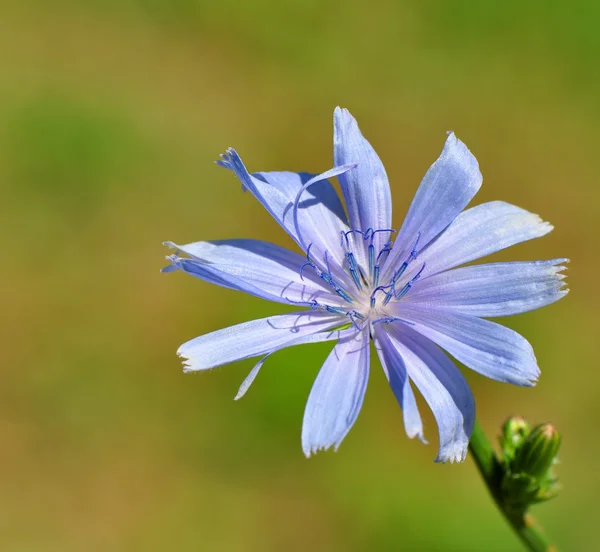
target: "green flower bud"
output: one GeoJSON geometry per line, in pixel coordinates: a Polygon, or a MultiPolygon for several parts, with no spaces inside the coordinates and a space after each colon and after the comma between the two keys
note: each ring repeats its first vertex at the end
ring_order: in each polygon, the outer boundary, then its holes
{"type": "Polygon", "coordinates": [[[520,447],[516,450],[512,470],[516,474],[521,473],[529,475],[536,478],[542,478],[546,477],[550,468],[554,462],[561,443],[561,437],[557,429],[552,425],[547,423],[536,426],[531,432],[520,447]]]}
{"type": "Polygon", "coordinates": [[[530,431],[530,426],[521,416],[514,416],[506,420],[506,421],[502,427],[502,433],[500,437],[500,442],[505,462],[510,463],[514,458],[516,451],[524,442],[530,431]]]}

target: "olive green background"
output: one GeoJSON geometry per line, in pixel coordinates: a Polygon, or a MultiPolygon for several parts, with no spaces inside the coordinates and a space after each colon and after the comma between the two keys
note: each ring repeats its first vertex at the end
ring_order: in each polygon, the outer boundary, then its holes
{"type": "Polygon", "coordinates": [[[208,331],[285,310],[282,306],[215,287],[182,274],[159,274],[167,251],[160,242],[244,237],[293,244],[232,175],[212,163],[227,146],[235,146],[251,170],[326,171],[332,164],[332,110],[338,104],[350,109],[387,167],[394,198],[394,224],[397,228],[423,174],[440,152],[447,130],[454,130],[479,159],[485,181],[476,203],[500,198],[538,213],[557,227],[550,235],[494,256],[505,261],[570,257],[570,295],[559,304],[504,321],[532,342],[543,373],[537,388],[521,389],[469,374],[482,424],[493,438],[507,415],[520,413],[533,422],[554,421],[564,435],[559,471],[564,487],[561,497],[534,510],[562,550],[594,551],[598,520],[599,331],[598,254],[600,108],[600,10],[598,2],[519,1],[382,2],[139,0],[17,0],[0,3],[0,227],[2,234],[0,436],[0,550],[11,552],[180,551],[518,551],[521,547],[492,504],[469,457],[463,465],[436,465],[437,431],[431,414],[422,403],[429,447],[405,437],[400,411],[375,360],[362,414],[337,453],[327,452],[307,460],[299,447],[303,408],[312,382],[331,345],[302,346],[273,355],[242,402],[231,400],[254,362],[246,361],[198,375],[183,375],[175,350],[182,342],[208,331]]]}

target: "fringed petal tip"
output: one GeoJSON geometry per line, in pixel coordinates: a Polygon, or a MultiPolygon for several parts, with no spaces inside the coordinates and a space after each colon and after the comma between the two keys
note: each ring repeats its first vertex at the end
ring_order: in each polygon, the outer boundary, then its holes
{"type": "Polygon", "coordinates": [[[187,343],[181,346],[176,352],[177,355],[181,360],[183,367],[183,373],[190,373],[198,370],[193,366],[193,359],[187,356],[183,349],[187,343]]]}
{"type": "Polygon", "coordinates": [[[315,455],[319,452],[331,450],[334,452],[337,452],[341,443],[342,442],[338,442],[331,445],[315,445],[310,447],[303,445],[303,449],[304,455],[308,458],[315,455]]]}
{"type": "Polygon", "coordinates": [[[176,254],[172,254],[174,255],[169,255],[164,258],[171,263],[160,270],[161,273],[168,273],[180,270],[181,268],[179,263],[180,257],[176,254]]]}
{"type": "MultiPolygon", "coordinates": [[[[179,257],[175,254],[169,255],[165,257],[170,264],[160,269],[160,273],[168,273],[176,271],[180,269],[178,262],[179,257]]],[[[161,244],[172,249],[179,249],[177,245],[170,241],[166,241],[161,244]]]]}
{"type": "Polygon", "coordinates": [[[466,458],[468,446],[468,441],[466,442],[459,442],[453,443],[441,448],[435,461],[437,463],[450,464],[463,462],[466,458]]]}
{"type": "Polygon", "coordinates": [[[171,264],[161,268],[160,271],[162,273],[168,273],[177,271],[181,268],[177,265],[175,264],[171,264]]]}
{"type": "Polygon", "coordinates": [[[420,432],[416,432],[406,433],[410,440],[411,439],[417,438],[422,444],[427,445],[430,443],[425,439],[424,434],[422,431],[418,431],[420,432]]]}
{"type": "Polygon", "coordinates": [[[561,298],[568,294],[570,290],[567,286],[568,285],[566,281],[567,275],[565,272],[568,267],[566,266],[570,263],[570,259],[567,258],[555,259],[554,273],[559,283],[559,287],[558,291],[561,296],[561,298]]]}
{"type": "Polygon", "coordinates": [[[529,373],[523,374],[522,381],[518,381],[514,382],[510,379],[508,383],[519,385],[523,387],[533,387],[537,385],[539,378],[541,374],[541,370],[537,364],[537,360],[532,350],[531,355],[533,359],[532,365],[529,370],[529,373]]]}
{"type": "Polygon", "coordinates": [[[214,162],[219,166],[233,171],[232,161],[231,156],[237,156],[237,152],[231,147],[226,149],[226,153],[220,154],[220,158],[214,162]]]}

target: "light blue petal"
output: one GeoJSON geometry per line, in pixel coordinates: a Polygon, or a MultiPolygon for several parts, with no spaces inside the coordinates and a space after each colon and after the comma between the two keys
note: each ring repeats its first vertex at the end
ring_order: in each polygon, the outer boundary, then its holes
{"type": "Polygon", "coordinates": [[[437,462],[445,462],[464,461],[466,454],[475,419],[475,403],[468,384],[456,366],[435,344],[420,335],[405,324],[400,323],[387,326],[391,340],[404,361],[409,377],[415,384],[432,410],[439,429],[440,445],[437,462]]]}
{"type": "MultiPolygon", "coordinates": [[[[355,119],[347,110],[337,107],[334,112],[334,165],[341,165],[358,162],[357,168],[338,177],[344,197],[351,227],[364,232],[371,228],[375,230],[389,229],[392,221],[392,209],[391,194],[388,179],[383,164],[370,144],[362,135],[355,119]]],[[[374,235],[374,243],[378,252],[390,238],[388,233],[382,232],[374,235]]]]}
{"type": "Polygon", "coordinates": [[[272,351],[264,357],[256,364],[242,383],[234,400],[238,400],[244,396],[258,374],[264,363],[272,354],[284,348],[297,345],[343,339],[355,333],[355,328],[344,330],[340,330],[321,332],[314,334],[303,336],[286,343],[283,347],[278,348],[272,351]]]}
{"type": "Polygon", "coordinates": [[[330,250],[337,252],[340,248],[340,234],[349,230],[339,200],[332,199],[337,195],[327,179],[344,172],[353,170],[355,166],[351,164],[343,167],[337,167],[317,176],[310,175],[306,173],[258,173],[250,175],[236,151],[230,148],[218,164],[232,170],[244,185],[302,248],[306,251],[308,244],[313,244],[312,251],[319,259],[323,258],[325,251],[330,250]],[[314,183],[302,193],[298,207],[298,225],[294,219],[294,206],[298,193],[311,179],[314,183]]]}
{"type": "Polygon", "coordinates": [[[511,329],[485,319],[407,303],[396,303],[392,309],[401,314],[403,318],[415,324],[414,329],[439,345],[459,361],[475,371],[492,379],[524,386],[534,385],[539,375],[539,368],[531,345],[520,335],[511,329]]]}
{"type": "Polygon", "coordinates": [[[416,260],[406,272],[406,278],[410,278],[425,263],[425,268],[421,277],[426,277],[486,256],[516,244],[545,235],[554,228],[537,215],[515,206],[501,201],[493,201],[476,206],[461,213],[449,227],[432,243],[420,253],[416,260]]]}
{"type": "Polygon", "coordinates": [[[247,322],[212,332],[193,339],[185,343],[178,349],[177,354],[184,359],[184,372],[198,371],[212,368],[239,360],[267,354],[274,350],[279,349],[303,336],[327,331],[346,322],[346,318],[327,313],[307,311],[274,316],[247,322]]]}
{"type": "Polygon", "coordinates": [[[464,144],[453,133],[449,133],[441,154],[426,173],[415,195],[386,263],[385,270],[393,272],[395,267],[401,263],[414,246],[418,237],[418,250],[422,249],[451,223],[463,210],[479,190],[482,183],[482,176],[476,159],[464,144]]]}
{"type": "Polygon", "coordinates": [[[568,293],[564,286],[564,274],[566,258],[547,261],[498,263],[470,266],[451,270],[417,281],[406,298],[407,302],[440,308],[458,313],[482,317],[494,317],[512,315],[543,307],[556,301],[568,293]]]}
{"type": "Polygon", "coordinates": [[[340,340],[324,363],[312,387],[305,410],[302,432],[302,448],[307,457],[316,452],[333,446],[336,450],[354,423],[361,409],[369,375],[369,332],[363,331],[352,337],[340,340]]]}
{"type": "MultiPolygon", "coordinates": [[[[341,221],[347,225],[347,217],[339,196],[329,181],[321,181],[320,186],[313,186],[308,190],[307,197],[302,200],[307,203],[301,207],[307,207],[311,204],[320,208],[325,208],[332,213],[341,221]]],[[[302,172],[298,173],[285,171],[272,171],[270,172],[257,172],[252,175],[276,188],[289,198],[294,198],[301,187],[317,175],[302,172]]]]}
{"type": "Polygon", "coordinates": [[[416,401],[407,372],[405,364],[397,348],[392,342],[384,325],[375,325],[373,335],[374,343],[384,371],[393,392],[402,409],[405,430],[410,439],[418,437],[421,442],[428,443],[424,438],[422,421],[418,409],[416,401]]]}
{"type": "Polygon", "coordinates": [[[270,243],[247,239],[237,239],[206,242],[197,242],[180,246],[169,242],[165,244],[191,257],[190,259],[173,256],[169,258],[173,266],[187,273],[218,285],[246,292],[275,302],[302,304],[309,306],[312,301],[317,301],[323,305],[339,305],[343,300],[331,291],[313,270],[304,270],[301,278],[301,268],[307,259],[296,253],[270,243]]]}

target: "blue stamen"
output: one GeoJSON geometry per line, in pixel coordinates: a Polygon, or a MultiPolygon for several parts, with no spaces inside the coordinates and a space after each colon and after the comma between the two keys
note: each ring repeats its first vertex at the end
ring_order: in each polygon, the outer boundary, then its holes
{"type": "Polygon", "coordinates": [[[411,282],[406,283],[401,290],[395,294],[395,298],[398,300],[402,298],[409,291],[412,286],[411,282]]]}
{"type": "Polygon", "coordinates": [[[340,246],[343,247],[344,245],[344,240],[349,248],[349,241],[347,236],[345,232],[344,231],[340,231],[340,238],[341,236],[340,246]]]}
{"type": "Polygon", "coordinates": [[[316,268],[313,262],[311,261],[310,261],[303,264],[300,269],[300,276],[301,280],[304,280],[303,273],[304,268],[307,266],[309,266],[314,269],[316,268]]]}
{"type": "Polygon", "coordinates": [[[357,288],[360,290],[362,287],[359,276],[358,269],[354,255],[352,252],[348,252],[346,255],[348,261],[350,273],[357,288]]]}
{"type": "Polygon", "coordinates": [[[395,293],[395,298],[398,300],[405,296],[411,288],[414,283],[419,279],[426,265],[425,266],[425,262],[423,265],[416,275],[396,294],[395,293]]]}
{"type": "Polygon", "coordinates": [[[364,319],[361,314],[355,311],[348,311],[346,314],[350,319],[355,328],[356,328],[359,332],[361,329],[357,322],[356,323],[355,317],[360,319],[364,319]]]}
{"type": "Polygon", "coordinates": [[[379,253],[377,257],[376,263],[379,264],[379,262],[383,254],[391,252],[391,248],[394,242],[390,241],[388,242],[387,242],[379,253]]]}
{"type": "Polygon", "coordinates": [[[355,233],[358,233],[366,239],[365,236],[366,232],[364,232],[360,230],[353,229],[346,232],[345,233],[346,239],[348,239],[348,235],[355,233]]]}
{"type": "Polygon", "coordinates": [[[391,299],[394,295],[393,290],[393,284],[392,287],[392,292],[390,292],[387,294],[385,300],[384,298],[383,306],[385,306],[389,303],[391,299]]]}
{"type": "Polygon", "coordinates": [[[309,266],[318,272],[316,266],[310,257],[310,250],[312,246],[312,243],[310,243],[307,248],[306,254],[307,262],[303,264],[301,268],[300,269],[300,276],[301,280],[304,280],[303,275],[303,271],[306,266],[309,266]]]}
{"type": "Polygon", "coordinates": [[[341,288],[337,287],[335,290],[338,295],[339,295],[345,300],[350,303],[353,303],[353,299],[341,288]]]}
{"type": "Polygon", "coordinates": [[[379,265],[377,265],[374,267],[373,276],[373,285],[376,286],[378,285],[379,281],[380,269],[379,265]]]}
{"type": "MultiPolygon", "coordinates": [[[[374,289],[372,293],[371,292],[370,302],[371,308],[374,308],[376,303],[376,294],[378,291],[382,291],[386,294],[386,298],[390,297],[391,298],[392,293],[386,290],[392,286],[388,285],[386,286],[380,286],[374,289]]],[[[389,299],[386,300],[389,302],[389,299]]],[[[386,304],[388,303],[383,303],[386,304]]]]}
{"type": "Polygon", "coordinates": [[[371,229],[372,233],[371,238],[373,240],[375,234],[379,232],[387,232],[393,233],[397,232],[393,229],[383,229],[375,230],[371,229]]]}
{"type": "Polygon", "coordinates": [[[333,307],[326,305],[325,308],[326,311],[332,313],[341,315],[345,315],[346,314],[343,310],[333,307]]]}
{"type": "Polygon", "coordinates": [[[335,292],[346,301],[353,304],[353,300],[346,291],[341,288],[335,281],[331,275],[331,269],[329,264],[329,260],[327,250],[325,253],[325,261],[328,273],[322,272],[318,275],[335,290],[335,292]]]}
{"type": "Polygon", "coordinates": [[[415,325],[414,323],[404,319],[396,317],[384,317],[386,318],[381,318],[376,320],[372,322],[373,325],[378,323],[382,323],[387,324],[392,323],[398,321],[414,326],[415,325]]]}
{"type": "Polygon", "coordinates": [[[405,261],[394,275],[392,278],[392,285],[394,285],[399,279],[403,274],[407,268],[409,263],[405,261]]]}
{"type": "Polygon", "coordinates": [[[374,272],[375,260],[375,249],[373,244],[372,243],[368,246],[369,266],[369,275],[372,276],[374,272]]]}

